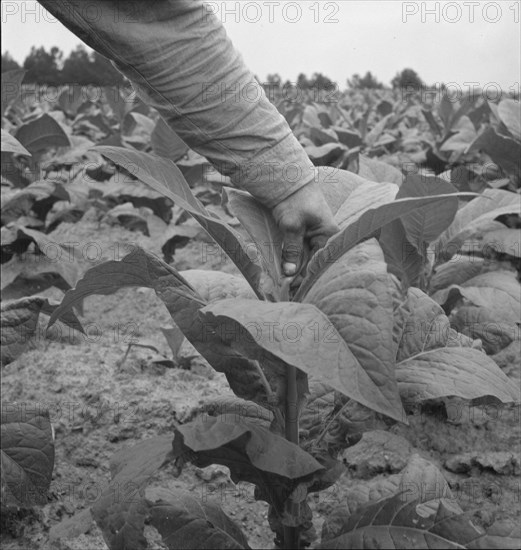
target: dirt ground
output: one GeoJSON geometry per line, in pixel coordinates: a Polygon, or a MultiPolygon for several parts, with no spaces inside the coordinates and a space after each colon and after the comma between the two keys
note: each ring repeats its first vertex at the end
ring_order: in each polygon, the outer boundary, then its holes
{"type": "MultiPolygon", "coordinates": [[[[1,545],[6,550],[94,550],[107,548],[94,522],[85,534],[71,540],[49,541],[49,529],[64,519],[88,507],[98,498],[109,480],[109,459],[116,451],[146,438],[171,433],[176,425],[195,418],[206,398],[231,394],[223,375],[216,373],[201,360],[193,360],[189,369],[173,369],[152,363],[154,351],[133,347],[122,365],[129,336],[153,342],[165,357],[172,355],[159,328],[170,326],[169,316],[164,306],[149,289],[126,289],[110,296],[97,296],[86,298],[82,322],[89,336],[76,335],[74,343],[67,338],[45,339],[42,332],[31,349],[3,370],[1,397],[5,401],[25,402],[49,408],[55,432],[56,458],[48,505],[30,512],[8,513],[2,520],[1,545]]],[[[336,485],[322,494],[311,498],[317,530],[333,507],[342,505],[351,510],[369,494],[381,493],[390,479],[395,479],[411,454],[417,453],[441,467],[461,507],[471,512],[476,523],[486,528],[496,520],[519,518],[521,506],[519,407],[472,407],[462,403],[449,410],[449,418],[441,411],[411,416],[409,426],[394,426],[390,431],[396,438],[404,437],[412,444],[386,454],[384,466],[377,461],[382,449],[376,448],[354,459],[336,485]],[[483,459],[471,458],[479,453],[483,459]]],[[[189,490],[195,495],[216,499],[230,516],[242,526],[252,548],[273,547],[273,538],[267,524],[267,504],[253,500],[253,488],[246,484],[235,487],[224,468],[216,466],[203,470],[189,465],[177,480],[168,468],[158,474],[156,483],[189,490]]],[[[107,260],[113,256],[115,243],[137,243],[154,252],[159,252],[153,242],[139,233],[100,223],[93,212],[88,212],[80,224],[61,224],[52,236],[57,241],[96,242],[107,260]]],[[[209,255],[206,243],[193,242],[175,254],[174,265],[180,270],[189,268],[218,269],[234,273],[231,262],[222,263],[221,255],[209,255]]],[[[519,341],[497,356],[500,366],[519,382],[519,341]]],[[[46,293],[59,298],[62,293],[53,290],[46,293]]],[[[90,263],[83,257],[83,267],[90,263]]]]}

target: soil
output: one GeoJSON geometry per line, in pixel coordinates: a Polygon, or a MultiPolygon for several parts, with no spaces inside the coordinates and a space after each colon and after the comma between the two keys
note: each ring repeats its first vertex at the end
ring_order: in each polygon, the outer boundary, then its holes
{"type": "MultiPolygon", "coordinates": [[[[231,394],[223,375],[215,372],[201,359],[192,360],[188,369],[169,368],[153,362],[156,354],[151,349],[133,347],[122,365],[130,336],[152,342],[165,357],[172,355],[159,328],[170,326],[170,318],[164,306],[150,289],[126,289],[109,296],[93,296],[85,300],[82,322],[89,335],[46,339],[41,331],[32,348],[3,370],[1,397],[5,401],[27,402],[33,407],[49,408],[55,432],[55,467],[47,505],[32,511],[13,511],[3,516],[1,540],[3,550],[99,550],[107,548],[99,530],[93,521],[85,534],[70,540],[49,540],[49,529],[64,519],[90,507],[110,480],[109,460],[116,451],[146,438],[171,433],[176,425],[195,418],[206,398],[231,394]]],[[[460,506],[471,513],[476,524],[487,527],[497,520],[519,518],[521,509],[519,468],[520,440],[519,408],[474,406],[453,402],[446,407],[410,416],[410,426],[394,426],[389,432],[406,438],[412,444],[405,452],[410,455],[417,453],[441,467],[460,506]],[[511,456],[510,469],[501,468],[502,452],[511,456]],[[485,455],[488,461],[472,459],[477,454],[485,455]],[[458,455],[463,455],[458,471],[458,455]]],[[[241,525],[253,548],[273,548],[273,537],[267,523],[267,504],[254,501],[252,487],[245,483],[236,488],[229,478],[226,468],[217,466],[202,470],[188,464],[179,478],[174,478],[171,469],[161,470],[154,483],[185,489],[196,495],[218,501],[230,516],[241,525]]],[[[383,488],[406,462],[390,457],[387,466],[347,467],[343,476],[332,488],[311,498],[318,534],[324,519],[339,504],[351,511],[383,488]]],[[[96,242],[105,259],[112,259],[117,242],[123,252],[127,243],[136,243],[159,254],[157,243],[139,233],[99,222],[94,211],[89,211],[80,223],[60,225],[51,237],[58,242],[78,241],[82,244],[96,242]]],[[[179,270],[191,268],[218,269],[234,274],[233,264],[220,256],[205,254],[207,243],[193,240],[188,246],[177,251],[173,263],[179,270]]],[[[508,375],[519,381],[519,341],[500,353],[498,362],[508,375]]],[[[84,269],[93,264],[84,257],[79,259],[84,269]]],[[[46,293],[59,298],[62,292],[51,290],[46,293]]],[[[193,353],[186,344],[182,352],[187,356],[193,353]]]]}

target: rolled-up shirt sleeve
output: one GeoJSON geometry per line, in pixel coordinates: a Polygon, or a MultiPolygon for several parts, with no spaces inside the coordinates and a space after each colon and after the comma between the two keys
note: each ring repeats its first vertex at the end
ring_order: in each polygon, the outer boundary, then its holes
{"type": "Polygon", "coordinates": [[[205,157],[223,174],[229,176],[234,184],[248,191],[267,206],[272,207],[314,179],[314,167],[284,119],[267,98],[264,91],[233,46],[217,16],[213,12],[213,4],[197,0],[97,0],[86,2],[78,0],[39,0],[43,6],[88,45],[109,59],[132,83],[138,95],[148,104],[153,107],[190,147],[205,157]]]}

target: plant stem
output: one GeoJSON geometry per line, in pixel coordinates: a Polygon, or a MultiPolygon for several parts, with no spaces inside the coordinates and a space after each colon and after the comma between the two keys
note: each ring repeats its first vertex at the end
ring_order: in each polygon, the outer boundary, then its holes
{"type": "MultiPolygon", "coordinates": [[[[255,365],[265,389],[268,400],[268,404],[275,400],[275,396],[267,379],[258,361],[252,361],[255,365]]],[[[285,427],[285,423],[280,410],[275,406],[271,409],[281,429],[285,427]]]]}
{"type": "Polygon", "coordinates": [[[285,435],[287,440],[297,445],[299,444],[298,421],[297,407],[298,403],[297,384],[297,376],[296,367],[287,365],[287,383],[286,404],[285,427],[285,435]]]}
{"type": "MultiPolygon", "coordinates": [[[[297,369],[293,366],[287,365],[287,374],[286,379],[287,383],[286,402],[285,427],[285,436],[287,440],[297,445],[299,444],[298,421],[298,412],[297,407],[298,403],[297,382],[297,369]]],[[[284,526],[284,545],[286,549],[299,549],[299,527],[284,526]]],[[[286,513],[293,517],[299,514],[299,504],[293,502],[290,498],[286,502],[286,513]]]]}

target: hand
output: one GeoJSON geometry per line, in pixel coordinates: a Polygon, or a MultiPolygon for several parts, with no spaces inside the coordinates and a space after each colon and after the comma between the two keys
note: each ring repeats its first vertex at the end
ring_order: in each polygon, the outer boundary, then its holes
{"type": "Polygon", "coordinates": [[[282,201],[272,209],[272,213],[283,234],[283,241],[282,264],[284,274],[288,277],[297,275],[303,269],[305,261],[304,256],[305,245],[308,245],[313,253],[324,246],[329,238],[339,231],[329,207],[316,182],[311,182],[300,189],[282,201]]]}

